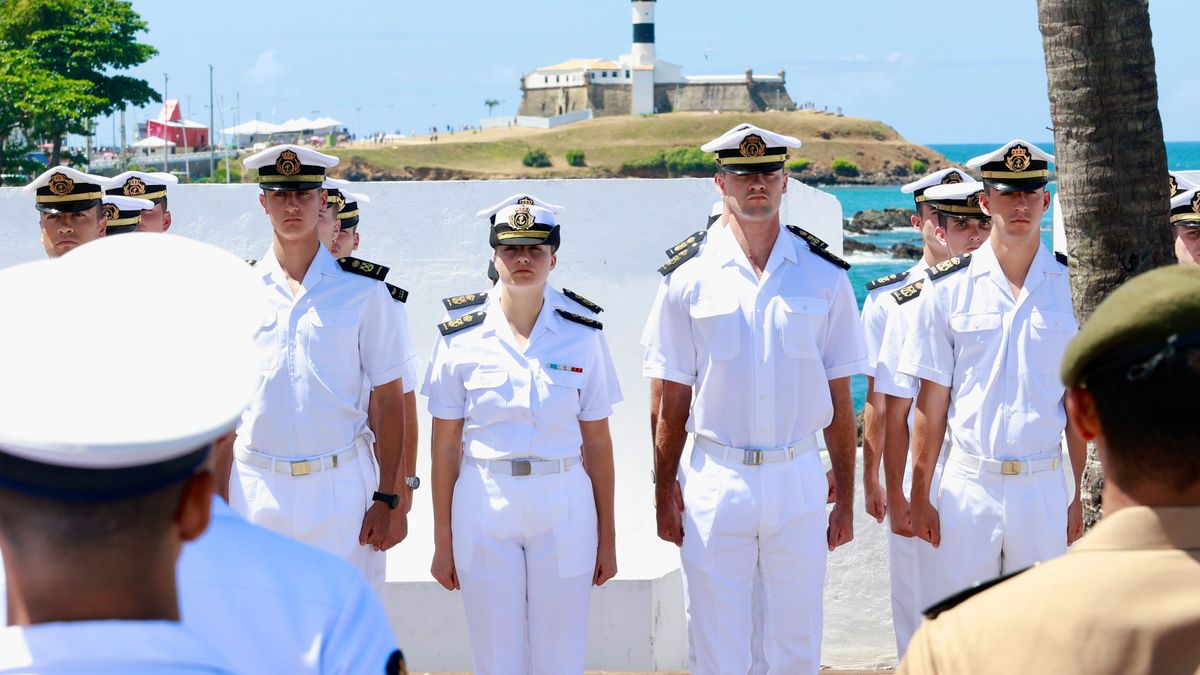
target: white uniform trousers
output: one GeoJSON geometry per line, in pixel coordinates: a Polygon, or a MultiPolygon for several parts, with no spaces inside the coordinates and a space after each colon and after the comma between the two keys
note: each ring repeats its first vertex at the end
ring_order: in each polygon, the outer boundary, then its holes
{"type": "Polygon", "coordinates": [[[477,675],[568,675],[583,674],[589,603],[597,549],[597,519],[591,481],[579,464],[564,473],[518,477],[496,474],[469,461],[464,462],[454,492],[452,512],[453,551],[465,609],[474,671],[477,675]]]}
{"type": "Polygon", "coordinates": [[[375,551],[370,545],[359,545],[359,537],[364,515],[372,503],[372,496],[378,485],[378,474],[369,437],[360,435],[354,442],[356,453],[353,459],[337,467],[299,476],[295,476],[234,460],[230,483],[230,506],[250,522],[335,555],[361,571],[377,594],[381,591],[384,580],[386,558],[384,553],[375,551]]]}
{"type": "MultiPolygon", "coordinates": [[[[978,459],[966,456],[955,447],[947,458],[937,494],[936,506],[939,514],[941,541],[935,555],[937,569],[935,595],[940,599],[982,581],[1056,557],[1066,551],[1067,502],[1065,480],[1060,461],[1055,467],[1031,472],[1023,460],[1021,473],[1014,475],[1004,475],[981,466],[978,459]]],[[[1061,456],[1061,450],[1054,451],[1026,459],[1040,463],[1061,456]]]]}
{"type": "Polygon", "coordinates": [[[754,578],[757,573],[762,577],[763,651],[768,673],[816,673],[819,667],[826,554],[826,477],[818,454],[814,449],[786,462],[751,466],[715,457],[694,449],[689,466],[681,471],[685,509],[684,541],[681,553],[690,613],[689,634],[695,674],[748,672],[753,664],[754,578]]]}

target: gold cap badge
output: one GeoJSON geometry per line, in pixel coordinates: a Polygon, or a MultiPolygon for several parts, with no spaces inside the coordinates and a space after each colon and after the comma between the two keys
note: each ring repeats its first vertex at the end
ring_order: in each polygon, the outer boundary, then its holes
{"type": "Polygon", "coordinates": [[[340,193],[334,197],[335,203],[339,211],[345,207],[346,201],[344,197],[340,193]]]}
{"type": "Polygon", "coordinates": [[[111,220],[116,220],[119,216],[119,210],[117,206],[111,203],[103,204],[103,213],[106,219],[111,220]]]}
{"type": "Polygon", "coordinates": [[[514,229],[519,230],[529,230],[534,224],[534,218],[527,206],[519,206],[508,218],[509,225],[514,229]]]}
{"type": "Polygon", "coordinates": [[[275,163],[275,168],[280,175],[291,176],[299,173],[301,168],[300,162],[296,153],[290,150],[283,150],[275,163]]]}
{"type": "Polygon", "coordinates": [[[739,146],[739,151],[743,157],[762,157],[766,152],[766,147],[764,142],[761,137],[755,134],[749,134],[741,142],[739,146]]]}
{"type": "Polygon", "coordinates": [[[967,197],[966,202],[969,207],[974,208],[979,208],[979,193],[973,193],[967,197]]]}
{"type": "Polygon", "coordinates": [[[524,196],[517,200],[516,204],[525,205],[533,205],[533,201],[529,196],[524,196]]]}
{"type": "Polygon", "coordinates": [[[1200,213],[1200,192],[1197,192],[1193,197],[1191,202],[1192,210],[1197,213],[1200,213]]]}
{"type": "Polygon", "coordinates": [[[953,184],[957,184],[962,182],[962,175],[956,171],[948,174],[942,179],[941,183],[942,185],[953,184]]]}
{"type": "Polygon", "coordinates": [[[69,194],[73,191],[75,184],[73,180],[60,173],[56,173],[50,177],[48,186],[50,191],[55,195],[61,196],[69,194]]]}
{"type": "Polygon", "coordinates": [[[1177,183],[1174,176],[1169,175],[1169,183],[1170,191],[1173,197],[1178,191],[1177,183]]]}
{"type": "Polygon", "coordinates": [[[1017,172],[1024,171],[1029,165],[1031,160],[1028,149],[1024,146],[1020,145],[1014,145],[1006,154],[1004,160],[1005,165],[1010,171],[1017,172]]]}
{"type": "Polygon", "coordinates": [[[124,195],[129,196],[139,196],[145,194],[146,190],[146,186],[143,181],[136,177],[130,177],[126,182],[123,188],[124,195]]]}

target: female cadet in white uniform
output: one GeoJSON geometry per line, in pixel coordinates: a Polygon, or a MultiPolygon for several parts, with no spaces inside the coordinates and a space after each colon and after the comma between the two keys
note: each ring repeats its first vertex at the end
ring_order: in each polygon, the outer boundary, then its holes
{"type": "Polygon", "coordinates": [[[599,321],[573,313],[578,309],[545,282],[556,261],[560,233],[552,212],[533,205],[513,204],[498,211],[490,238],[500,282],[479,309],[441,324],[424,387],[433,421],[432,478],[435,526],[434,576],[447,590],[462,589],[476,674],[544,673],[558,675],[583,672],[590,585],[601,585],[616,573],[612,447],[607,420],[621,396],[599,321]]]}

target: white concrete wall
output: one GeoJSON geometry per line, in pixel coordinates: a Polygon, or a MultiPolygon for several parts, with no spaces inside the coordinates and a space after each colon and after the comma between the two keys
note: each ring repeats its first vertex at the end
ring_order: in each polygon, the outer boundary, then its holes
{"type": "MultiPolygon", "coordinates": [[[[393,267],[388,280],[412,292],[408,304],[417,352],[427,363],[445,296],[488,289],[485,273],[489,253],[486,224],[473,217],[475,211],[518,191],[530,191],[546,201],[562,205],[563,243],[551,282],[580,292],[606,308],[602,318],[625,395],[612,420],[617,480],[618,578],[594,594],[588,656],[590,669],[682,668],[686,650],[676,548],[657,539],[653,514],[647,385],[640,375],[639,335],[660,278],[655,269],[665,260],[663,250],[702,226],[717,195],[710,179],[630,180],[493,181],[366,183],[360,187],[372,200],[363,204],[359,257],[393,267]]],[[[409,538],[388,555],[386,600],[401,642],[415,670],[468,670],[469,658],[460,598],[437,587],[427,572],[432,554],[432,521],[428,487],[420,489],[411,515],[409,538]]],[[[838,666],[884,664],[893,658],[883,528],[866,518],[860,504],[856,509],[856,541],[830,555],[826,599],[825,662],[838,666]]],[[[257,202],[258,189],[251,185],[184,185],[171,188],[172,233],[216,243],[241,256],[260,258],[270,242],[271,229],[257,202]]],[[[0,267],[43,257],[33,199],[13,188],[0,189],[0,267]]],[[[834,197],[792,181],[785,204],[785,222],[799,225],[828,241],[833,252],[841,254],[841,206],[834,197]]],[[[429,477],[429,419],[421,400],[419,475],[429,477]]]]}
{"type": "Polygon", "coordinates": [[[551,117],[523,116],[508,116],[483,118],[480,123],[480,128],[504,128],[514,126],[548,129],[586,120],[592,119],[594,113],[589,109],[551,117]]]}

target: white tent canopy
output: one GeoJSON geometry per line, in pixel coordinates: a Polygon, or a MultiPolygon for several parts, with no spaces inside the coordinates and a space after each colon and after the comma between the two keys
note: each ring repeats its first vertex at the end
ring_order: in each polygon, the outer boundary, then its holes
{"type": "Polygon", "coordinates": [[[147,137],[132,144],[132,147],[139,148],[151,149],[169,147],[176,147],[176,143],[160,137],[147,137]]]}
{"type": "Polygon", "coordinates": [[[243,136],[267,135],[281,131],[280,125],[273,124],[259,120],[250,120],[239,125],[221,130],[225,134],[243,136]]]}

